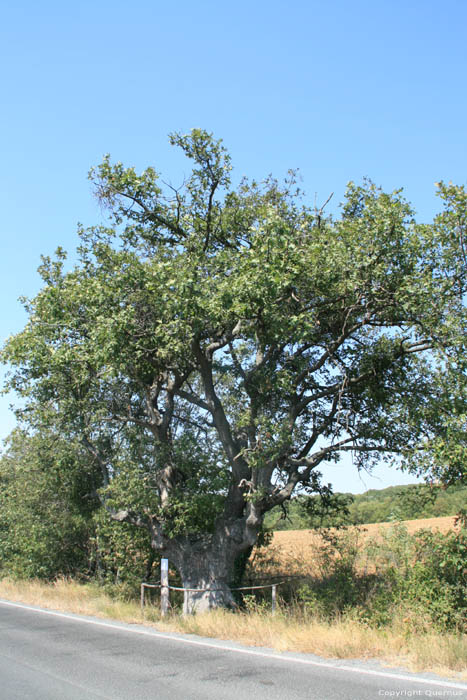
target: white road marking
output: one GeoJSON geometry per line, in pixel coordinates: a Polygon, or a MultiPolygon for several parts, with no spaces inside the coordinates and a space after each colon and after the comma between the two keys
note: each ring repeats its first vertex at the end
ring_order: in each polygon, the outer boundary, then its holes
{"type": "Polygon", "coordinates": [[[115,630],[121,631],[198,646],[222,650],[240,654],[244,654],[286,662],[295,663],[373,676],[437,686],[467,690],[467,685],[447,681],[426,679],[421,677],[361,668],[321,661],[323,662],[289,656],[284,656],[278,653],[258,651],[254,649],[233,647],[225,644],[197,640],[150,630],[138,629],[121,625],[117,623],[110,623],[87,618],[72,614],[53,611],[10,601],[0,600],[0,604],[27,610],[38,613],[115,630]]]}

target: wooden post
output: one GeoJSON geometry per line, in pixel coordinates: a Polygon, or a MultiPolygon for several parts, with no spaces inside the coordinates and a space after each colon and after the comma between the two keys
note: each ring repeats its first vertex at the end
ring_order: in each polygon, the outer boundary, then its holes
{"type": "Polygon", "coordinates": [[[275,615],[276,607],[276,595],[277,587],[278,586],[274,585],[272,587],[272,615],[275,615]]]}
{"type": "Polygon", "coordinates": [[[140,600],[141,608],[142,612],[144,610],[145,600],[145,585],[143,582],[141,585],[140,600]]]}
{"type": "Polygon", "coordinates": [[[168,565],[168,559],[162,557],[161,562],[161,615],[164,616],[168,613],[169,605],[169,588],[168,565]]]}

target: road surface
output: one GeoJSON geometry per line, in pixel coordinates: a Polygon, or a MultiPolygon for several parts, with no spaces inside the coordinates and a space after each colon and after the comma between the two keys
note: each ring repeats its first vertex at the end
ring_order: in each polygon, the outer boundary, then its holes
{"type": "Polygon", "coordinates": [[[0,700],[207,700],[375,700],[379,698],[467,698],[467,684],[458,683],[427,675],[414,675],[405,671],[386,669],[374,663],[324,660],[314,656],[298,654],[280,654],[270,650],[246,647],[239,644],[189,636],[159,633],[151,628],[50,611],[0,600],[0,700]]]}

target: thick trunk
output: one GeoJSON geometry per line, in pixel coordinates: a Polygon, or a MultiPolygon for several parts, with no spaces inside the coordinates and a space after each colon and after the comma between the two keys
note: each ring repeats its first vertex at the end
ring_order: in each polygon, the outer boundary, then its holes
{"type": "Polygon", "coordinates": [[[170,537],[164,535],[162,523],[150,518],[149,525],[152,547],[162,556],[167,558],[177,569],[181,577],[184,594],[184,613],[200,612],[220,607],[235,608],[236,604],[231,589],[231,585],[238,585],[238,571],[235,571],[235,563],[238,557],[249,552],[254,545],[262,523],[262,514],[252,503],[248,503],[242,517],[225,517],[218,520],[215,533],[170,537]]]}
{"type": "Polygon", "coordinates": [[[203,612],[221,607],[228,608],[234,608],[236,605],[229,585],[223,580],[217,578],[211,577],[207,579],[202,575],[201,577],[183,579],[183,587],[186,589],[184,593],[183,614],[191,614],[203,612]]]}
{"type": "Polygon", "coordinates": [[[187,589],[184,594],[184,605],[183,612],[187,614],[202,612],[219,607],[235,608],[235,603],[230,587],[235,555],[230,548],[214,542],[205,543],[199,542],[193,543],[187,543],[179,549],[178,562],[175,562],[181,576],[183,588],[187,589]]]}
{"type": "Polygon", "coordinates": [[[186,537],[175,538],[167,548],[167,555],[169,559],[177,568],[181,576],[183,588],[187,589],[184,595],[184,613],[200,612],[219,607],[235,608],[236,604],[231,589],[233,581],[238,585],[238,578],[235,571],[235,563],[239,555],[248,552],[255,543],[261,521],[258,517],[254,521],[250,512],[249,516],[232,520],[221,520],[218,524],[216,533],[212,535],[200,535],[194,538],[186,537]]]}

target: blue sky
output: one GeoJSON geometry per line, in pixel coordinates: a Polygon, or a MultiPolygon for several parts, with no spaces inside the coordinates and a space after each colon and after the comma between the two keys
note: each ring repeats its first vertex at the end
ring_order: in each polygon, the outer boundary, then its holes
{"type": "MultiPolygon", "coordinates": [[[[429,221],[438,209],[434,183],[441,179],[465,184],[467,160],[467,3],[463,0],[404,0],[253,1],[229,3],[181,0],[171,5],[154,0],[82,2],[74,3],[24,0],[17,3],[2,3],[0,10],[0,66],[2,93],[0,116],[1,297],[0,340],[20,330],[27,319],[17,297],[34,295],[40,283],[36,270],[42,254],[51,254],[59,245],[72,252],[77,245],[76,224],[93,225],[103,217],[92,195],[86,172],[109,151],[114,159],[139,168],[152,165],[174,183],[180,182],[188,167],[167,143],[167,133],[202,127],[223,138],[231,153],[236,174],[259,178],[271,173],[281,178],[289,168],[299,168],[310,202],[324,202],[332,191],[336,207],[348,181],[368,176],[388,190],[403,187],[422,221],[429,221]]],[[[325,473],[338,489],[358,491],[406,481],[403,475],[382,468],[362,481],[349,463],[325,473]]],[[[0,403],[0,438],[7,436],[15,423],[7,408],[12,399],[7,397],[0,403]]]]}

